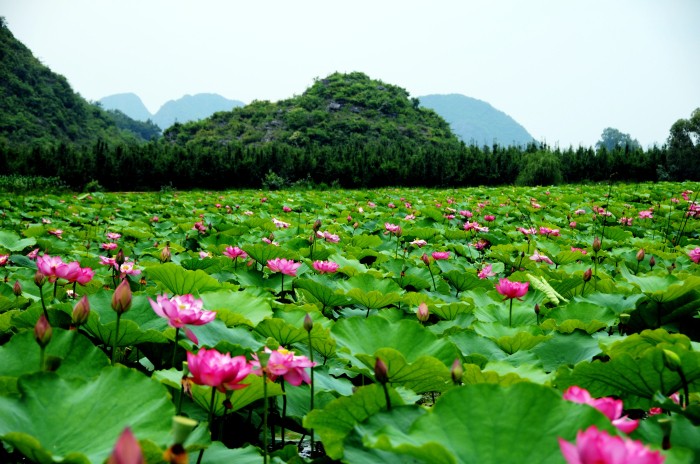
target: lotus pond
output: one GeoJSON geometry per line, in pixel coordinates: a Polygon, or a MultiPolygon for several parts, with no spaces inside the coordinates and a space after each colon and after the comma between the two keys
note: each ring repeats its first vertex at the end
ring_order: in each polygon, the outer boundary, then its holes
{"type": "Polygon", "coordinates": [[[262,462],[435,463],[700,462],[700,208],[695,185],[663,183],[630,185],[583,185],[546,188],[390,189],[367,191],[253,191],[0,195],[0,462],[140,462],[129,457],[141,454],[147,462],[257,463],[262,462]]]}

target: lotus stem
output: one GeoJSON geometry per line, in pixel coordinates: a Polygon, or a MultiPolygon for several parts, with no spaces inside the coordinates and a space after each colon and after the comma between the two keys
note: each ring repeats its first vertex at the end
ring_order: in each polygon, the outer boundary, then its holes
{"type": "Polygon", "coordinates": [[[282,411],[281,432],[281,436],[282,448],[285,444],[285,422],[286,418],[287,400],[284,378],[282,377],[280,381],[281,389],[283,393],[282,398],[283,405],[282,406],[282,411]]]}
{"type": "Polygon", "coordinates": [[[509,310],[509,327],[512,327],[512,312],[513,304],[513,300],[511,297],[510,301],[509,310]]]}
{"type": "Polygon", "coordinates": [[[387,411],[391,411],[391,403],[388,388],[386,383],[383,383],[382,386],[384,391],[386,404],[387,406],[387,411]]]}
{"type": "MultiPolygon", "coordinates": [[[[208,423],[210,430],[210,434],[212,431],[212,423],[214,410],[214,406],[216,394],[216,388],[212,386],[212,392],[208,416],[208,423]]],[[[203,447],[199,452],[197,460],[197,464],[200,464],[205,450],[203,447]]]]}
{"type": "Polygon", "coordinates": [[[45,346],[40,346],[40,350],[39,369],[41,371],[43,371],[45,367],[45,346]]]}
{"type": "Polygon", "coordinates": [[[171,363],[172,367],[175,367],[176,353],[178,344],[178,340],[179,328],[176,328],[175,333],[173,350],[171,363]]]}
{"type": "MultiPolygon", "coordinates": [[[[310,369],[310,407],[309,411],[312,411],[314,408],[314,379],[313,356],[313,352],[311,340],[311,331],[308,331],[309,357],[310,361],[312,365],[310,369]]],[[[309,429],[310,437],[310,447],[312,455],[313,455],[315,447],[314,438],[314,429],[309,429]]]]}
{"type": "Polygon", "coordinates": [[[681,379],[683,390],[683,398],[681,404],[682,408],[687,408],[689,401],[689,386],[685,375],[681,367],[678,368],[678,373],[681,379]]]}
{"type": "Polygon", "coordinates": [[[116,326],[116,328],[114,338],[112,345],[111,360],[111,364],[114,365],[115,363],[117,344],[118,337],[119,333],[121,314],[119,312],[117,315],[116,326]]]}
{"type": "Polygon", "coordinates": [[[268,408],[267,385],[267,375],[265,370],[263,368],[263,383],[264,403],[263,426],[263,450],[264,464],[268,464],[268,438],[267,434],[268,420],[268,408]]]}
{"type": "Polygon", "coordinates": [[[47,307],[46,308],[43,292],[41,287],[39,287],[39,291],[42,305],[43,313],[47,320],[49,320],[48,316],[47,307]]]}

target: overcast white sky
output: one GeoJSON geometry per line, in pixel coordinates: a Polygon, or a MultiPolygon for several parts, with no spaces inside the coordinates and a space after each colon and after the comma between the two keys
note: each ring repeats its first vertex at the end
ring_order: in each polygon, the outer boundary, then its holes
{"type": "Polygon", "coordinates": [[[522,124],[536,139],[559,146],[593,146],[605,127],[614,127],[640,141],[643,146],[665,142],[672,124],[700,106],[700,0],[359,0],[349,1],[315,0],[0,0],[0,10],[13,34],[52,70],[65,76],[75,90],[90,101],[125,91],[138,94],[153,114],[165,102],[189,94],[212,92],[241,101],[284,99],[303,92],[317,78],[336,72],[362,71],[372,77],[407,89],[412,96],[457,93],[484,100],[522,124]]]}

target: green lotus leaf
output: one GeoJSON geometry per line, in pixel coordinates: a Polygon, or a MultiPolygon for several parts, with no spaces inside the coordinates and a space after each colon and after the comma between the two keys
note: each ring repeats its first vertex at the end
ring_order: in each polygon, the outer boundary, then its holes
{"type": "Polygon", "coordinates": [[[506,354],[503,352],[495,341],[491,339],[478,334],[471,330],[465,330],[460,332],[451,334],[448,339],[454,343],[464,356],[469,356],[473,354],[479,354],[483,355],[487,358],[497,360],[505,358],[506,354]]]}
{"type": "Polygon", "coordinates": [[[167,263],[163,264],[155,264],[147,268],[146,272],[149,278],[156,281],[166,290],[175,295],[195,294],[210,291],[219,290],[222,285],[215,279],[210,276],[205,272],[201,270],[192,271],[183,269],[182,267],[174,263],[167,263]]]}
{"type": "Polygon", "coordinates": [[[401,300],[401,296],[397,293],[384,293],[377,290],[367,291],[357,288],[353,288],[347,292],[347,296],[355,303],[365,307],[368,311],[372,309],[380,309],[396,303],[401,300]]]}
{"type": "Polygon", "coordinates": [[[582,300],[590,302],[599,306],[605,307],[612,310],[618,315],[624,312],[628,312],[635,309],[639,300],[644,298],[644,295],[639,293],[630,295],[626,295],[622,293],[608,293],[596,292],[594,293],[588,294],[583,298],[577,296],[573,298],[572,303],[582,300]]]}
{"type": "Polygon", "coordinates": [[[170,440],[171,419],[175,411],[167,390],[157,382],[136,371],[121,367],[106,367],[96,379],[65,378],[55,373],[38,373],[20,377],[18,381],[19,397],[0,397],[0,439],[40,463],[63,462],[104,462],[111,452],[120,434],[128,425],[139,440],[151,440],[164,449],[170,440]]]}
{"type": "Polygon", "coordinates": [[[535,335],[525,332],[520,332],[513,336],[506,336],[498,338],[496,342],[501,349],[508,354],[512,354],[518,351],[525,350],[529,350],[535,347],[544,341],[549,339],[549,336],[541,335],[535,335]]]}
{"type": "MultiPolygon", "coordinates": [[[[55,372],[64,377],[72,377],[89,378],[97,376],[104,367],[110,364],[105,354],[83,335],[75,330],[68,331],[58,328],[54,328],[52,338],[45,351],[45,356],[61,361],[55,372]]],[[[40,371],[39,364],[40,350],[34,337],[33,331],[24,331],[13,336],[7,344],[0,346],[0,375],[8,389],[22,375],[40,371]]],[[[13,387],[11,391],[17,391],[13,387]]]]}
{"type": "Polygon", "coordinates": [[[242,249],[253,259],[259,264],[264,267],[267,265],[268,260],[279,258],[298,260],[300,255],[290,250],[269,244],[261,243],[255,244],[247,244],[242,246],[242,249]]]}
{"type": "MultiPolygon", "coordinates": [[[[403,436],[417,418],[425,414],[427,410],[411,405],[407,406],[393,407],[391,411],[382,411],[370,417],[365,421],[355,426],[344,440],[344,461],[352,463],[375,464],[403,464],[407,462],[407,457],[398,453],[383,451],[377,441],[389,441],[388,437],[396,434],[403,436]]],[[[444,462],[454,463],[452,456],[445,448],[435,442],[422,447],[411,456],[410,462],[426,464],[444,462]]]]}
{"type": "Polygon", "coordinates": [[[333,288],[330,286],[318,281],[307,278],[299,278],[294,281],[293,287],[303,289],[322,305],[322,310],[328,307],[332,308],[334,307],[347,305],[350,301],[343,290],[333,288]]]}
{"type": "Polygon", "coordinates": [[[450,369],[437,359],[431,356],[421,356],[411,363],[407,362],[405,357],[395,349],[389,348],[378,349],[374,356],[360,354],[356,357],[363,362],[366,367],[365,372],[367,376],[372,374],[377,357],[381,359],[387,365],[389,382],[395,386],[402,386],[417,393],[434,392],[441,392],[451,387],[451,378],[450,369]]]}
{"type": "Polygon", "coordinates": [[[457,462],[468,463],[477,462],[482,464],[512,462],[563,463],[558,437],[573,441],[578,431],[595,424],[600,429],[614,433],[614,428],[606,417],[594,408],[563,400],[559,394],[552,389],[524,381],[507,387],[489,384],[466,385],[449,391],[440,397],[431,411],[418,417],[412,425],[399,429],[395,427],[367,428],[368,436],[364,436],[363,441],[367,446],[398,454],[424,462],[452,464],[457,462]],[[436,445],[442,448],[438,453],[436,445]]]}
{"type": "Polygon", "coordinates": [[[444,320],[452,320],[461,314],[470,314],[473,312],[473,308],[466,302],[452,302],[452,303],[429,305],[430,313],[437,315],[440,318],[444,320]]]}
{"type": "Polygon", "coordinates": [[[478,365],[470,363],[463,364],[464,372],[461,381],[465,384],[477,384],[484,383],[497,384],[506,386],[521,382],[528,382],[529,380],[521,377],[517,374],[512,372],[504,374],[503,377],[494,371],[483,371],[478,365]]]}
{"type": "Polygon", "coordinates": [[[478,278],[475,274],[454,269],[442,274],[449,282],[456,289],[458,293],[477,287],[492,288],[492,284],[485,279],[478,278]]]}
{"type": "Polygon", "coordinates": [[[553,333],[549,339],[536,346],[532,350],[538,357],[542,363],[543,367],[546,372],[554,372],[561,366],[573,366],[582,361],[590,361],[595,356],[601,353],[601,349],[597,340],[589,335],[577,330],[569,334],[553,333]]]}
{"type": "Polygon", "coordinates": [[[655,330],[645,330],[638,334],[633,334],[626,337],[623,340],[617,341],[608,347],[604,347],[604,351],[610,358],[615,358],[619,355],[626,354],[635,358],[641,357],[649,350],[661,345],[662,348],[669,348],[673,347],[674,350],[691,351],[692,347],[691,340],[686,336],[682,334],[671,334],[663,329],[657,329],[655,330]]]}
{"type": "Polygon", "coordinates": [[[534,364],[534,362],[528,362],[533,355],[527,352],[519,352],[514,356],[509,357],[501,361],[490,361],[481,369],[485,372],[492,371],[498,373],[501,377],[510,374],[516,374],[520,377],[540,384],[549,384],[552,376],[540,367],[534,364]],[[525,361],[518,360],[518,356],[524,353],[525,361]]]}
{"type": "MultiPolygon", "coordinates": [[[[682,382],[679,373],[667,368],[664,362],[664,353],[662,348],[656,347],[646,350],[641,356],[636,358],[626,353],[620,353],[613,359],[603,362],[597,360],[590,363],[583,362],[576,365],[573,369],[560,370],[557,374],[557,385],[563,389],[573,385],[577,385],[588,390],[594,397],[611,396],[625,397],[631,395],[647,399],[652,399],[657,391],[668,397],[682,388],[682,382]]],[[[700,388],[700,352],[681,351],[675,351],[679,356],[684,374],[692,390],[700,388]]]]}
{"type": "Polygon", "coordinates": [[[264,338],[273,338],[281,345],[287,348],[289,348],[291,344],[306,340],[308,336],[306,331],[302,328],[293,326],[281,319],[275,318],[266,319],[256,326],[255,331],[264,338]]]}
{"type": "Polygon", "coordinates": [[[218,313],[217,317],[223,321],[229,326],[244,324],[250,327],[254,327],[263,320],[272,316],[272,311],[268,300],[258,296],[247,290],[241,291],[220,290],[215,292],[208,292],[200,294],[204,308],[218,313]]]}
{"type": "Polygon", "coordinates": [[[229,448],[219,441],[214,441],[206,450],[203,455],[201,462],[203,464],[219,464],[225,462],[240,464],[259,464],[262,460],[262,455],[257,447],[250,445],[243,448],[237,448],[233,449],[229,448]]]}
{"type": "MultiPolygon", "coordinates": [[[[215,319],[209,323],[201,326],[192,326],[188,328],[196,335],[200,347],[208,347],[212,348],[224,342],[234,346],[239,346],[245,350],[253,352],[258,350],[262,347],[264,343],[257,339],[251,331],[243,327],[227,327],[225,323],[219,319],[215,319]]],[[[179,344],[189,350],[195,350],[195,345],[188,339],[181,336],[179,344]]]]}
{"type": "Polygon", "coordinates": [[[338,282],[338,286],[346,291],[357,290],[367,293],[374,291],[385,294],[402,292],[401,286],[389,279],[383,279],[374,277],[367,273],[359,275],[355,276],[345,281],[338,282]]]}
{"type": "Polygon", "coordinates": [[[373,356],[380,348],[392,348],[400,352],[405,358],[407,362],[412,363],[422,356],[432,356],[438,359],[446,366],[450,366],[458,354],[456,347],[449,341],[440,339],[417,322],[410,320],[401,320],[397,322],[392,322],[380,316],[372,316],[368,318],[349,318],[340,320],[331,328],[331,333],[335,336],[339,349],[338,355],[349,360],[356,366],[360,366],[360,361],[355,355],[362,354],[373,356]]]}
{"type": "MultiPolygon", "coordinates": [[[[386,408],[386,401],[383,388],[377,384],[357,388],[351,397],[343,396],[329,403],[322,409],[315,409],[304,417],[303,426],[307,428],[313,428],[316,434],[321,438],[327,455],[333,459],[340,459],[343,455],[343,441],[356,425],[364,421],[369,417],[386,408]]],[[[398,406],[404,404],[401,396],[393,389],[389,387],[389,396],[392,406],[398,406]]]]}
{"type": "Polygon", "coordinates": [[[21,251],[36,244],[36,239],[32,237],[22,239],[20,236],[10,231],[2,230],[0,233],[0,248],[3,248],[11,252],[21,251]]]}
{"type": "Polygon", "coordinates": [[[616,323],[618,319],[617,314],[609,308],[584,301],[575,301],[552,309],[547,311],[542,312],[543,316],[554,319],[559,325],[570,319],[579,320],[585,323],[596,321],[604,323],[606,325],[612,325],[616,323]]]}
{"type": "Polygon", "coordinates": [[[559,324],[553,319],[546,319],[539,324],[541,328],[546,331],[556,331],[560,333],[567,334],[573,333],[574,331],[579,330],[583,331],[589,334],[592,334],[608,327],[606,323],[598,321],[592,321],[587,323],[576,319],[568,319],[559,324]]]}

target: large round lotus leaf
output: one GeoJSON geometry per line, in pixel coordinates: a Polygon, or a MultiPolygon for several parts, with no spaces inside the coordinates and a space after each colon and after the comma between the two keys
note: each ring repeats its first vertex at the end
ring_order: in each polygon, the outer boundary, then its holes
{"type": "Polygon", "coordinates": [[[120,434],[128,425],[138,440],[151,440],[163,448],[168,445],[172,417],[175,411],[166,388],[158,382],[150,379],[137,371],[121,367],[106,367],[96,379],[88,381],[76,378],[63,378],[54,373],[38,373],[22,377],[18,379],[19,397],[0,397],[0,438],[37,462],[103,462],[111,452],[120,434]]]}
{"type": "MultiPolygon", "coordinates": [[[[350,360],[355,366],[359,365],[359,360],[355,356],[359,354],[373,355],[381,348],[392,348],[400,352],[408,362],[413,362],[422,356],[433,356],[449,366],[458,355],[458,349],[450,342],[439,338],[415,321],[407,320],[392,322],[380,316],[373,316],[368,318],[361,318],[357,317],[340,320],[334,326],[331,331],[336,338],[339,347],[345,348],[351,354],[350,360]]],[[[339,353],[340,357],[345,357],[344,353],[339,353]]]]}
{"type": "MultiPolygon", "coordinates": [[[[70,331],[54,328],[51,342],[47,345],[45,354],[47,358],[52,357],[58,361],[56,372],[64,376],[87,378],[97,376],[103,368],[109,364],[109,360],[101,350],[91,343],[88,338],[74,330],[70,331]]],[[[7,388],[15,391],[16,378],[22,375],[36,372],[41,370],[39,365],[40,349],[34,338],[33,330],[16,334],[7,344],[0,346],[0,379],[5,378],[7,388]]]]}
{"type": "Polygon", "coordinates": [[[564,462],[558,443],[559,436],[572,442],[575,438],[577,431],[593,425],[614,433],[614,428],[603,414],[591,407],[563,400],[553,389],[530,383],[520,383],[507,387],[488,384],[468,385],[448,391],[438,399],[432,411],[417,418],[405,434],[393,427],[381,428],[362,438],[365,446],[410,456],[423,462],[428,455],[433,456],[432,463],[504,463],[508,462],[559,463],[564,462]],[[436,452],[436,444],[446,452],[436,452]]]}

